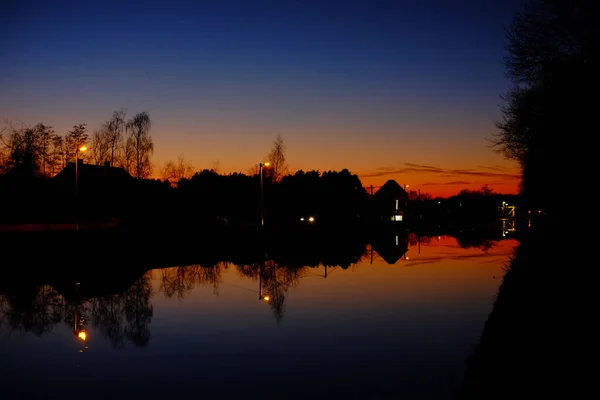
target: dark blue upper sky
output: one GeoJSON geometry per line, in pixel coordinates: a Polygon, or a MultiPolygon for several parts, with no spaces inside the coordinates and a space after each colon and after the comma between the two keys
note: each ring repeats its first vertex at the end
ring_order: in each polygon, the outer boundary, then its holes
{"type": "MultiPolygon", "coordinates": [[[[362,1],[248,0],[135,2],[131,1],[7,1],[0,11],[0,118],[48,123],[61,133],[76,123],[87,123],[93,130],[115,109],[148,110],[155,123],[153,130],[158,163],[183,153],[199,167],[210,166],[209,153],[234,169],[244,168],[246,161],[236,162],[226,158],[232,147],[218,144],[237,140],[245,150],[259,151],[252,159],[263,156],[277,132],[288,142],[290,163],[307,170],[307,157],[350,163],[330,153],[342,140],[354,139],[350,147],[368,148],[360,138],[368,138],[376,155],[386,140],[401,138],[404,147],[411,142],[417,155],[426,153],[424,140],[457,140],[488,137],[499,114],[500,94],[508,87],[502,64],[504,33],[521,2],[516,0],[449,1],[435,0],[411,1],[362,1]],[[316,141],[326,153],[307,153],[306,141],[316,141]]],[[[355,164],[354,169],[363,172],[391,164],[392,155],[386,155],[386,165],[355,164]]],[[[405,162],[436,162],[406,157],[405,162]]],[[[481,154],[473,163],[481,164],[486,156],[481,154]]]]}

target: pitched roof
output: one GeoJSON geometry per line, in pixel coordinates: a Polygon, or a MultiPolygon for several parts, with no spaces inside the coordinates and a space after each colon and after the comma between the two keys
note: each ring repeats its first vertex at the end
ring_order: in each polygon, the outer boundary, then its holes
{"type": "MultiPolygon", "coordinates": [[[[118,167],[114,167],[89,164],[79,164],[78,169],[79,180],[103,180],[108,179],[125,181],[123,180],[134,179],[125,169],[118,167]]],[[[68,179],[74,179],[75,175],[75,163],[71,162],[53,178],[53,180],[60,181],[68,179]]]]}
{"type": "Polygon", "coordinates": [[[388,180],[381,188],[374,193],[373,198],[387,197],[388,198],[406,194],[406,191],[394,180],[388,180]]]}

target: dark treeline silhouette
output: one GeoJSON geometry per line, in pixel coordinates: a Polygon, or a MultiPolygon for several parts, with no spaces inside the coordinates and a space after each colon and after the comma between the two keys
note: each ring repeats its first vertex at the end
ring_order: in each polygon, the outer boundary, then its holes
{"type": "Polygon", "coordinates": [[[563,188],[563,192],[574,192],[570,188],[577,188],[582,172],[590,163],[592,155],[586,146],[586,136],[595,123],[594,103],[593,99],[597,92],[597,77],[599,54],[597,25],[599,11],[596,1],[531,0],[527,2],[523,10],[516,15],[508,32],[507,53],[505,60],[507,74],[514,86],[505,96],[505,105],[503,109],[503,120],[498,123],[499,132],[494,141],[497,149],[506,156],[519,162],[522,169],[522,188],[528,208],[541,209],[555,214],[565,212],[567,202],[573,206],[578,196],[570,195],[557,195],[557,188],[563,188]]]}
{"type": "Polygon", "coordinates": [[[408,221],[438,224],[460,224],[467,225],[497,223],[500,218],[509,216],[499,208],[505,203],[515,207],[515,217],[531,217],[536,216],[539,210],[527,210],[521,196],[495,193],[485,186],[480,190],[463,190],[456,195],[447,198],[413,197],[409,199],[406,213],[408,221]]]}
{"type": "Polygon", "coordinates": [[[47,230],[65,230],[92,227],[119,226],[138,231],[173,229],[217,229],[223,226],[236,227],[266,225],[271,228],[305,225],[338,225],[388,223],[396,216],[403,215],[405,222],[449,223],[492,220],[498,217],[497,208],[507,196],[496,195],[485,187],[481,192],[464,191],[448,199],[433,199],[427,194],[406,193],[395,181],[390,181],[371,197],[358,177],[346,169],[339,171],[299,171],[288,175],[283,139],[278,136],[264,162],[244,173],[218,174],[217,168],[193,173],[193,166],[181,155],[177,162],[167,162],[162,171],[163,180],[149,178],[154,168],[150,160],[154,147],[149,132],[152,125],[148,113],[139,113],[127,120],[125,110],[118,110],[89,139],[86,124],[75,125],[64,137],[54,133],[52,128],[41,123],[34,126],[8,124],[0,133],[0,207],[7,212],[0,214],[0,225],[36,224],[47,230]]]}
{"type": "MultiPolygon", "coordinates": [[[[42,176],[0,175],[0,189],[4,195],[0,199],[2,208],[11,211],[0,215],[0,224],[60,224],[73,226],[77,219],[81,224],[117,221],[119,226],[135,230],[159,230],[165,228],[201,230],[255,226],[260,226],[262,216],[268,229],[305,225],[350,225],[389,224],[391,214],[384,210],[393,208],[394,198],[382,199],[390,205],[383,209],[377,207],[357,176],[345,169],[341,171],[301,171],[282,177],[280,181],[264,178],[261,190],[260,175],[247,175],[242,173],[220,174],[213,170],[203,170],[179,181],[177,185],[155,179],[135,179],[122,168],[85,164],[80,161],[78,168],[72,162],[52,179],[42,176]]],[[[496,194],[485,187],[479,191],[462,190],[458,195],[447,198],[413,197],[401,205],[405,224],[464,224],[497,222],[501,214],[498,208],[505,202],[516,206],[519,214],[526,213],[519,196],[496,194]]]]}

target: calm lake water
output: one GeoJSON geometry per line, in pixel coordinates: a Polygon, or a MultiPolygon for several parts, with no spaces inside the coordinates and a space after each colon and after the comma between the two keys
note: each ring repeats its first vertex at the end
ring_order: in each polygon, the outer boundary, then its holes
{"type": "MultiPolygon", "coordinates": [[[[196,397],[305,398],[309,397],[430,399],[449,398],[462,382],[466,358],[476,345],[494,301],[508,261],[518,243],[515,239],[488,241],[478,247],[463,247],[450,235],[408,240],[407,251],[384,251],[368,246],[359,261],[343,268],[339,266],[286,268],[267,258],[266,262],[243,266],[222,262],[213,267],[190,266],[151,270],[103,290],[67,280],[28,287],[26,282],[11,283],[0,297],[0,395],[1,399],[69,397],[88,398],[165,398],[196,397]]],[[[115,272],[96,271],[99,277],[115,272]]],[[[120,281],[116,276],[104,281],[120,281]]]]}

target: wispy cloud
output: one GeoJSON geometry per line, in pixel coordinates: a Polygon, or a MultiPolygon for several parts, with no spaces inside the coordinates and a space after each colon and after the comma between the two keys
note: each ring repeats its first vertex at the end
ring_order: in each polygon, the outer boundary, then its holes
{"type": "Polygon", "coordinates": [[[432,166],[416,164],[412,163],[405,163],[403,164],[410,168],[415,168],[423,170],[428,170],[437,172],[441,172],[442,170],[441,168],[432,166]]]}
{"type": "MultiPolygon", "coordinates": [[[[521,177],[516,174],[506,173],[504,168],[497,166],[491,166],[487,167],[483,166],[476,167],[480,169],[445,169],[438,167],[427,165],[423,165],[411,163],[404,163],[404,167],[397,168],[389,167],[377,167],[374,172],[370,172],[358,175],[361,178],[368,178],[410,173],[425,173],[437,176],[443,178],[458,178],[462,176],[472,176],[507,179],[512,180],[516,180],[521,177]]],[[[456,184],[467,184],[470,182],[464,182],[459,180],[455,180],[456,184]]]]}
{"type": "Polygon", "coordinates": [[[382,171],[386,172],[393,171],[397,168],[393,167],[378,167],[377,166],[376,171],[382,171]]]}
{"type": "Polygon", "coordinates": [[[467,185],[471,184],[471,182],[465,181],[452,181],[448,182],[445,182],[441,183],[437,182],[427,182],[421,185],[424,186],[430,186],[449,185],[467,185]]]}
{"type": "Polygon", "coordinates": [[[506,169],[506,168],[499,166],[477,166],[477,168],[482,169],[486,169],[494,171],[505,171],[506,169]]]}

